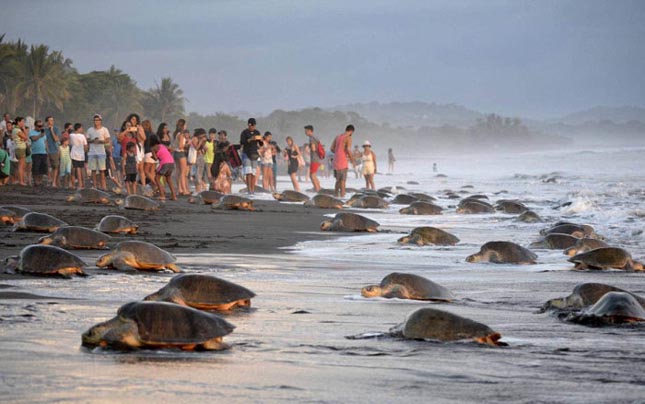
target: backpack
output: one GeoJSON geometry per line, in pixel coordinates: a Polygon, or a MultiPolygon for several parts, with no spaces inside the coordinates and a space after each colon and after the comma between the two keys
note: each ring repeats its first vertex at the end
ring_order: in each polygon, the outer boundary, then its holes
{"type": "Polygon", "coordinates": [[[239,154],[234,146],[230,146],[226,151],[227,159],[232,168],[236,168],[242,165],[241,159],[239,155],[239,154]]]}
{"type": "Polygon", "coordinates": [[[316,150],[318,157],[322,160],[325,158],[326,154],[325,150],[321,142],[319,141],[317,144],[317,150],[316,150]]]}

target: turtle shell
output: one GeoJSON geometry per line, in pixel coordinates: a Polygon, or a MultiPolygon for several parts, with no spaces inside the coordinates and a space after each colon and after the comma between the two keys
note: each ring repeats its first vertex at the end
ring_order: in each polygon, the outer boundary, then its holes
{"type": "Polygon", "coordinates": [[[443,209],[439,206],[432,203],[419,200],[411,203],[408,207],[400,209],[399,212],[402,214],[427,215],[440,215],[443,209]]]}
{"type": "Polygon", "coordinates": [[[77,191],[74,196],[77,202],[86,203],[103,203],[111,201],[111,195],[106,192],[93,188],[84,188],[77,191]]]}
{"type": "Polygon", "coordinates": [[[160,205],[159,203],[151,199],[144,196],[138,195],[130,195],[125,198],[123,207],[126,209],[139,210],[154,210],[159,209],[160,205]]]}
{"type": "Polygon", "coordinates": [[[352,207],[358,208],[373,209],[386,208],[389,206],[387,202],[378,196],[365,195],[355,199],[350,203],[348,201],[348,205],[352,207]]]}
{"type": "Polygon", "coordinates": [[[90,229],[78,226],[62,226],[53,233],[40,239],[39,243],[45,243],[49,242],[54,245],[66,248],[88,249],[105,247],[106,243],[110,241],[111,237],[103,233],[90,229]]]}
{"type": "Polygon", "coordinates": [[[610,245],[601,240],[596,239],[592,238],[583,238],[577,240],[575,245],[565,250],[564,253],[567,255],[574,256],[574,255],[590,251],[597,248],[608,247],[610,245]]]}
{"type": "Polygon", "coordinates": [[[387,297],[387,291],[399,287],[405,288],[410,299],[419,300],[431,300],[450,301],[455,299],[454,295],[446,288],[430,280],[419,275],[395,272],[388,275],[383,278],[380,284],[384,297],[387,297]]]}
{"type": "Polygon", "coordinates": [[[14,229],[19,230],[42,232],[52,232],[62,226],[66,226],[67,223],[50,215],[36,212],[29,212],[20,221],[16,223],[14,229]]]}
{"type": "Polygon", "coordinates": [[[538,214],[532,211],[528,210],[527,210],[522,213],[516,218],[516,221],[527,223],[533,223],[542,221],[542,220],[538,214]]]}
{"type": "Polygon", "coordinates": [[[414,197],[418,199],[416,200],[427,202],[432,202],[437,200],[436,198],[430,195],[424,193],[416,192],[410,192],[407,194],[414,197]]]}
{"type": "Polygon", "coordinates": [[[568,259],[568,261],[577,264],[583,264],[588,267],[594,269],[609,269],[611,268],[622,269],[632,264],[631,255],[626,250],[616,247],[602,247],[583,253],[578,254],[568,259]]]}
{"type": "Polygon", "coordinates": [[[125,241],[118,243],[111,254],[115,254],[122,251],[125,252],[129,252],[135,255],[138,262],[144,264],[168,264],[173,263],[177,260],[175,257],[166,251],[150,243],[142,241],[133,240],[129,241],[125,241]]]}
{"type": "MultiPolygon", "coordinates": [[[[550,309],[557,309],[566,311],[571,310],[578,310],[595,304],[606,294],[610,292],[618,292],[631,293],[617,287],[610,285],[598,283],[584,283],[575,286],[575,287],[570,295],[564,298],[550,300],[542,307],[543,311],[550,309]]],[[[639,296],[632,294],[637,301],[645,308],[645,300],[639,296]]]]}
{"type": "Polygon", "coordinates": [[[236,209],[240,207],[244,203],[252,204],[253,201],[250,199],[235,195],[224,195],[219,201],[218,203],[212,205],[213,208],[220,209],[236,209]]]}
{"type": "Polygon", "coordinates": [[[332,220],[330,231],[347,232],[361,232],[371,230],[375,230],[381,225],[377,222],[361,215],[349,212],[337,213],[332,220]]]}
{"type": "Polygon", "coordinates": [[[641,321],[645,321],[645,310],[632,294],[624,292],[611,291],[607,293],[600,298],[596,303],[583,313],[584,316],[607,317],[613,317],[637,319],[641,321]]]}
{"type": "Polygon", "coordinates": [[[494,208],[490,205],[474,199],[470,199],[466,200],[462,200],[459,204],[457,209],[457,213],[466,214],[494,213],[494,208]]]}
{"type": "Polygon", "coordinates": [[[484,259],[480,260],[495,263],[534,263],[537,258],[537,255],[529,250],[517,244],[505,241],[492,241],[484,244],[481,248],[479,253],[470,256],[466,259],[469,263],[474,261],[470,260],[476,256],[484,259]]]}
{"type": "Polygon", "coordinates": [[[14,211],[4,208],[0,207],[0,219],[3,223],[8,224],[14,224],[16,220],[16,214],[14,211]]]}
{"type": "Polygon", "coordinates": [[[29,209],[17,206],[9,205],[4,205],[6,206],[1,206],[0,208],[7,209],[14,212],[15,213],[16,219],[20,219],[24,217],[24,216],[32,211],[29,209]]]}
{"type": "Polygon", "coordinates": [[[224,304],[244,299],[252,299],[256,294],[248,289],[234,283],[214,276],[199,274],[181,274],[172,278],[168,284],[155,293],[145,298],[145,300],[157,300],[157,296],[162,300],[169,301],[169,297],[175,294],[179,294],[185,303],[190,306],[197,307],[206,307],[216,305],[224,304]]]}
{"type": "Polygon", "coordinates": [[[224,194],[221,193],[216,191],[206,190],[208,191],[203,191],[198,194],[199,197],[204,204],[212,204],[217,202],[222,198],[224,194]]]}
{"type": "Polygon", "coordinates": [[[579,239],[575,237],[568,234],[558,233],[549,233],[541,240],[530,245],[533,248],[562,249],[566,249],[575,245],[579,239]]]}
{"type": "Polygon", "coordinates": [[[332,196],[324,194],[318,194],[313,197],[304,203],[304,206],[320,208],[329,209],[337,209],[343,206],[343,201],[332,196]]]}
{"type": "Polygon", "coordinates": [[[96,226],[95,230],[106,233],[113,233],[136,232],[138,226],[128,219],[122,216],[116,215],[109,215],[102,218],[98,225],[96,226]]]}
{"type": "Polygon", "coordinates": [[[393,204],[395,204],[408,205],[414,202],[419,200],[419,198],[415,196],[407,194],[399,194],[390,202],[393,204]]]}
{"type": "Polygon", "coordinates": [[[117,314],[121,318],[131,320],[137,324],[139,336],[142,342],[149,345],[182,344],[199,343],[215,338],[224,336],[232,332],[235,326],[215,314],[200,311],[189,307],[163,302],[130,302],[120,307],[117,314]]]}
{"type": "Polygon", "coordinates": [[[86,265],[78,256],[58,247],[45,245],[31,245],[22,249],[20,253],[20,260],[18,268],[19,272],[42,275],[56,275],[59,270],[66,268],[82,268],[86,265]]]}
{"type": "MultiPolygon", "coordinates": [[[[418,227],[412,230],[407,238],[408,238],[410,243],[416,242],[413,240],[414,236],[418,236],[426,243],[438,245],[455,245],[461,240],[452,234],[440,229],[434,227],[426,226],[418,227]]],[[[402,239],[398,241],[402,242],[402,239]]]]}
{"type": "Polygon", "coordinates": [[[290,202],[304,202],[310,199],[307,195],[296,191],[290,190],[286,190],[279,194],[274,194],[275,198],[281,201],[290,202]]]}
{"type": "Polygon", "coordinates": [[[495,206],[495,210],[501,211],[508,214],[519,214],[529,209],[525,205],[518,201],[510,200],[498,200],[495,206]]]}

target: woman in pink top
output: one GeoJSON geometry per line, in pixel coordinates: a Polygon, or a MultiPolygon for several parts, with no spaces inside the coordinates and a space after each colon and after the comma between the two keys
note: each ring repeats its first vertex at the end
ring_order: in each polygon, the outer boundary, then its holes
{"type": "Polygon", "coordinates": [[[165,182],[169,186],[171,193],[171,200],[177,200],[177,199],[173,183],[171,179],[172,172],[174,171],[174,159],[167,147],[162,144],[158,144],[152,147],[152,156],[159,163],[155,178],[156,185],[160,193],[160,200],[165,200],[165,186],[162,182],[162,176],[165,182]]]}

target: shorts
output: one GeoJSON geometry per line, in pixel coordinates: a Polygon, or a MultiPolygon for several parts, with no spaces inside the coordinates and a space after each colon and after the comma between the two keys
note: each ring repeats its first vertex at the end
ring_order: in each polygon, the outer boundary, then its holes
{"type": "Polygon", "coordinates": [[[156,163],[156,159],[155,161],[152,157],[152,153],[150,151],[149,153],[145,153],[143,162],[146,163],[152,163],[152,164],[156,163]]]}
{"type": "Polygon", "coordinates": [[[273,167],[273,162],[261,162],[261,166],[264,167],[273,167]]]}
{"type": "Polygon", "coordinates": [[[256,175],[256,171],[259,165],[259,161],[257,159],[253,160],[248,158],[245,153],[242,154],[243,170],[243,174],[246,175],[256,175]]]}
{"type": "Polygon", "coordinates": [[[32,154],[32,175],[36,176],[41,175],[46,175],[48,172],[47,160],[48,160],[47,154],[32,154]]]}
{"type": "Polygon", "coordinates": [[[105,171],[106,169],[106,159],[105,155],[89,155],[88,158],[88,168],[92,171],[105,171]]]}
{"type": "Polygon", "coordinates": [[[126,174],[125,177],[125,182],[134,183],[135,183],[137,178],[137,174],[136,173],[134,174],[126,174]]]}
{"type": "Polygon", "coordinates": [[[60,157],[59,153],[49,153],[48,156],[49,162],[49,166],[53,169],[55,169],[59,167],[60,159],[60,157]]]}
{"type": "Polygon", "coordinates": [[[72,160],[72,167],[74,168],[78,168],[83,169],[85,166],[85,162],[82,160],[72,160]]]}
{"type": "Polygon", "coordinates": [[[309,173],[312,174],[316,174],[321,165],[321,163],[317,162],[312,162],[310,166],[309,173]]]}
{"type": "Polygon", "coordinates": [[[22,159],[26,157],[26,148],[18,149],[17,147],[15,150],[15,157],[18,159],[22,159]]]}
{"type": "Polygon", "coordinates": [[[348,169],[346,168],[347,169],[335,170],[334,171],[334,175],[337,181],[342,181],[346,180],[347,176],[348,169]]]}
{"type": "Polygon", "coordinates": [[[174,163],[167,163],[160,166],[157,172],[158,175],[163,176],[167,176],[171,175],[174,170],[175,166],[174,163]]]}
{"type": "Polygon", "coordinates": [[[176,151],[173,153],[173,157],[176,162],[180,159],[186,159],[186,152],[182,151],[176,151]]]}

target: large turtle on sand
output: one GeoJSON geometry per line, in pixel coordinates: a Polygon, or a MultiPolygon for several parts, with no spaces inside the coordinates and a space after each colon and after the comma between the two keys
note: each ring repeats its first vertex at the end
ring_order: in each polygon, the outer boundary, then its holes
{"type": "Polygon", "coordinates": [[[115,203],[112,200],[111,195],[106,192],[93,188],[83,188],[78,190],[72,195],[67,198],[67,202],[77,202],[83,204],[103,204],[107,205],[115,203]]]}
{"type": "Polygon", "coordinates": [[[89,348],[106,347],[121,350],[177,348],[184,350],[221,350],[230,348],[222,341],[222,337],[232,332],[235,326],[215,314],[203,312],[192,308],[171,303],[159,302],[130,302],[120,307],[117,312],[117,316],[112,319],[94,326],[82,334],[82,345],[89,348]]]}
{"type": "Polygon", "coordinates": [[[43,245],[30,245],[22,249],[18,257],[10,257],[5,260],[5,272],[10,273],[17,273],[41,276],[56,276],[69,278],[73,275],[86,276],[83,270],[85,263],[77,256],[59,247],[43,245]]]}
{"type": "Polygon", "coordinates": [[[519,214],[524,212],[529,209],[522,203],[518,201],[512,200],[498,200],[495,205],[495,209],[504,213],[511,214],[519,214]]]}
{"type": "Polygon", "coordinates": [[[66,249],[105,249],[107,244],[111,239],[111,237],[101,232],[78,226],[62,226],[50,235],[40,238],[38,243],[46,245],[52,245],[66,249]]]}
{"type": "Polygon", "coordinates": [[[645,321],[645,310],[643,307],[631,293],[613,291],[605,294],[592,306],[584,310],[580,313],[573,313],[566,317],[567,321],[588,325],[592,325],[596,326],[637,322],[641,322],[645,321]]]}
{"type": "Polygon", "coordinates": [[[181,272],[175,264],[176,258],[166,251],[148,242],[132,240],[120,242],[112,251],[100,257],[96,262],[96,266],[100,268],[109,267],[116,269],[123,270],[160,271],[166,269],[176,272],[181,272]]]}
{"type": "Polygon", "coordinates": [[[211,205],[218,202],[225,195],[219,192],[211,190],[206,190],[201,192],[194,198],[189,198],[189,203],[199,201],[206,205],[211,205]]]}
{"type": "Polygon", "coordinates": [[[11,210],[4,208],[0,208],[0,222],[2,222],[7,225],[9,225],[13,224],[17,221],[15,212],[11,210]]]}
{"type": "Polygon", "coordinates": [[[123,209],[138,210],[144,210],[146,211],[157,210],[160,208],[160,204],[156,201],[147,197],[139,195],[130,195],[125,198],[123,205],[123,209]]]}
{"type": "Polygon", "coordinates": [[[416,215],[440,215],[443,209],[439,206],[429,202],[419,201],[415,201],[408,206],[399,210],[399,213],[403,214],[416,215]]]}
{"type": "Polygon", "coordinates": [[[9,210],[10,211],[14,212],[15,216],[14,218],[14,222],[21,220],[24,216],[32,211],[29,209],[22,207],[10,205],[3,205],[5,206],[0,206],[0,208],[9,210]]]}
{"type": "Polygon", "coordinates": [[[346,232],[378,232],[379,223],[375,221],[358,214],[347,212],[335,214],[334,218],[326,220],[321,223],[320,229],[323,231],[346,232]]]}
{"type": "Polygon", "coordinates": [[[427,245],[456,245],[460,240],[455,236],[443,230],[433,227],[423,226],[425,227],[418,227],[412,230],[409,235],[403,237],[398,240],[398,244],[416,244],[420,246],[427,245]]]}
{"type": "Polygon", "coordinates": [[[308,195],[296,191],[290,190],[285,190],[280,193],[275,192],[271,195],[278,201],[291,202],[304,202],[310,199],[308,195]]]}
{"type": "Polygon", "coordinates": [[[567,234],[557,233],[548,233],[542,240],[535,242],[531,243],[530,248],[535,248],[556,249],[563,250],[568,248],[574,246],[579,239],[576,237],[567,234]]]}
{"type": "Polygon", "coordinates": [[[632,294],[637,301],[645,308],[645,299],[632,293],[611,285],[596,283],[584,283],[575,286],[572,293],[568,296],[549,300],[542,307],[542,312],[553,309],[561,311],[576,311],[595,304],[599,299],[609,292],[623,292],[632,294]]]}
{"type": "Polygon", "coordinates": [[[391,273],[383,278],[379,285],[369,285],[362,288],[360,293],[364,297],[375,297],[394,298],[416,300],[441,301],[445,301],[449,302],[454,300],[454,296],[448,289],[425,278],[415,274],[397,273],[391,273]]]}
{"type": "Polygon", "coordinates": [[[324,194],[319,193],[304,203],[304,206],[308,207],[312,207],[326,209],[343,209],[343,201],[332,196],[324,194]]]}
{"type": "Polygon", "coordinates": [[[105,233],[116,234],[123,233],[136,234],[138,230],[138,226],[130,220],[122,216],[116,215],[109,215],[102,218],[101,220],[95,228],[95,230],[105,233]]]}
{"type": "Polygon", "coordinates": [[[602,247],[583,253],[575,255],[567,260],[575,264],[575,268],[580,270],[589,269],[601,270],[612,269],[619,269],[639,271],[643,271],[643,264],[633,260],[629,252],[621,248],[615,247],[602,247]]]}
{"type": "Polygon", "coordinates": [[[390,203],[394,204],[408,205],[414,202],[419,200],[419,198],[415,196],[407,194],[399,194],[395,196],[395,198],[390,203]]]}
{"type": "Polygon", "coordinates": [[[387,201],[378,196],[370,195],[364,195],[357,198],[353,198],[347,202],[347,205],[354,208],[375,209],[380,209],[387,208],[389,205],[387,201]]]}
{"type": "Polygon", "coordinates": [[[577,240],[575,245],[568,248],[564,251],[564,254],[572,257],[578,254],[593,250],[593,249],[605,247],[609,247],[609,244],[601,240],[590,238],[583,238],[577,240]]]}
{"type": "Polygon", "coordinates": [[[473,199],[467,199],[460,202],[456,210],[456,213],[461,214],[477,214],[494,213],[494,209],[491,205],[479,200],[473,199]]]}
{"type": "Polygon", "coordinates": [[[520,222],[529,223],[533,223],[542,222],[542,218],[536,213],[530,210],[527,210],[522,213],[516,218],[516,221],[520,222]]]}
{"type": "Polygon", "coordinates": [[[253,206],[253,201],[247,198],[235,195],[225,195],[220,199],[218,203],[211,204],[212,209],[221,210],[232,210],[253,211],[257,210],[253,206]]]}
{"type": "Polygon", "coordinates": [[[390,334],[408,339],[425,340],[437,340],[445,342],[465,340],[473,340],[478,343],[496,346],[506,346],[507,344],[500,341],[502,335],[485,325],[469,319],[447,312],[428,307],[424,307],[414,311],[407,316],[404,322],[390,329],[390,334]]]}
{"type": "Polygon", "coordinates": [[[172,278],[169,283],[158,291],[144,298],[147,301],[164,301],[192,307],[203,310],[210,310],[227,311],[237,307],[251,307],[251,300],[256,294],[240,285],[213,276],[200,274],[181,274],[172,278]]]}
{"type": "Polygon", "coordinates": [[[56,231],[59,227],[68,225],[67,223],[50,215],[36,212],[29,212],[21,220],[15,223],[14,227],[14,231],[50,232],[49,233],[56,231]]]}
{"type": "Polygon", "coordinates": [[[499,264],[504,264],[508,263],[515,264],[535,264],[537,259],[537,255],[529,250],[512,242],[502,241],[492,241],[484,244],[481,248],[479,252],[471,255],[466,258],[466,261],[471,263],[484,262],[489,262],[499,264]]]}

